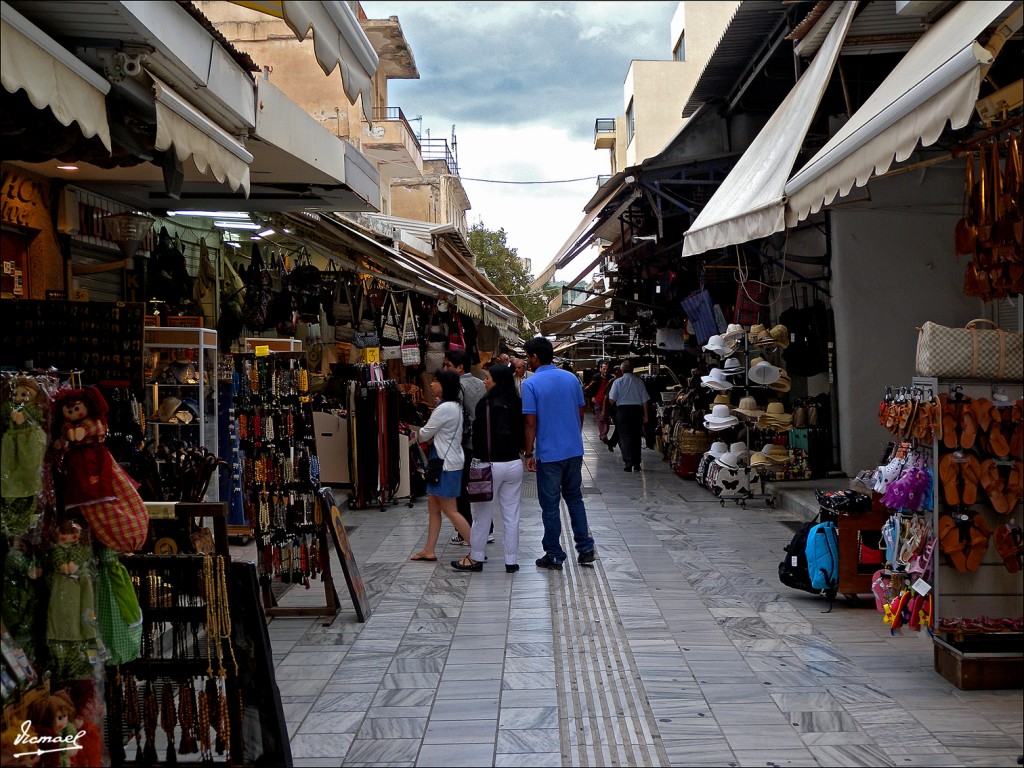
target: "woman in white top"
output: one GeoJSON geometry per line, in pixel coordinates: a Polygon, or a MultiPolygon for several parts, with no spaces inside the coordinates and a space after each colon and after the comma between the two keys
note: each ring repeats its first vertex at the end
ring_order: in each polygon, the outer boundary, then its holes
{"type": "Polygon", "coordinates": [[[418,441],[431,443],[429,457],[443,459],[443,470],[438,482],[427,482],[428,506],[428,532],[425,546],[409,559],[415,561],[436,562],[435,547],[440,533],[442,513],[450,520],[458,533],[467,542],[470,536],[470,527],[463,516],[458,513],[456,503],[461,487],[461,475],[464,462],[464,454],[462,449],[463,413],[461,402],[461,384],[458,373],[448,370],[439,370],[435,374],[430,385],[432,396],[439,401],[426,425],[418,429],[418,441]]]}

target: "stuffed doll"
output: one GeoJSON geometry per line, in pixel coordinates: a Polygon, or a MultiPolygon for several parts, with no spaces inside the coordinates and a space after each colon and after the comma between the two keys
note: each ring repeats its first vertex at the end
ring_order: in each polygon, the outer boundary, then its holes
{"type": "Polygon", "coordinates": [[[55,446],[61,453],[61,461],[64,477],[64,505],[66,509],[116,499],[113,488],[113,458],[104,444],[107,432],[106,416],[108,405],[97,387],[69,390],[58,397],[62,420],[55,446]]]}
{"type": "Polygon", "coordinates": [[[36,607],[44,604],[40,598],[42,569],[38,565],[37,559],[23,539],[15,539],[4,560],[3,575],[3,599],[0,603],[0,618],[16,643],[32,658],[38,658],[36,644],[42,633],[36,607]]]}
{"type": "Polygon", "coordinates": [[[97,621],[95,609],[94,584],[95,564],[92,548],[81,540],[82,527],[75,522],[66,521],[57,528],[57,540],[51,552],[50,595],[47,613],[46,637],[51,657],[51,669],[54,680],[63,682],[92,677],[95,664],[100,662],[97,638],[97,621]]]}
{"type": "Polygon", "coordinates": [[[44,462],[47,440],[44,424],[44,407],[47,402],[46,394],[37,382],[30,377],[15,377],[4,389],[10,397],[2,403],[2,417],[4,432],[0,457],[0,528],[5,536],[18,536],[26,533],[35,518],[38,497],[43,490],[44,462]]]}
{"type": "MultiPolygon", "coordinates": [[[[27,714],[39,736],[63,739],[60,746],[73,746],[81,723],[76,724],[73,720],[76,711],[75,706],[69,694],[64,690],[53,693],[48,693],[32,701],[28,708],[27,714]]],[[[72,755],[76,750],[69,749],[42,754],[41,768],[70,768],[72,755]]]]}

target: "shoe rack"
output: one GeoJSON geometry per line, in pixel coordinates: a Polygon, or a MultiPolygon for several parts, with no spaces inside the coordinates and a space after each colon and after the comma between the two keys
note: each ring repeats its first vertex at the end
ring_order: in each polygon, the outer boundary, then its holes
{"type": "Polygon", "coordinates": [[[943,437],[935,439],[933,451],[934,495],[933,529],[937,538],[932,587],[934,619],[935,670],[962,689],[1016,688],[1024,684],[1024,634],[1019,620],[1024,616],[1024,570],[1013,571],[997,548],[996,532],[1001,525],[1024,522],[1020,495],[1006,486],[1024,470],[1020,453],[1008,448],[1013,432],[1014,403],[1021,399],[1024,388],[1019,384],[955,382],[930,378],[914,378],[914,386],[929,386],[954,407],[944,414],[943,437]],[[984,399],[994,408],[986,431],[969,404],[984,399]]]}

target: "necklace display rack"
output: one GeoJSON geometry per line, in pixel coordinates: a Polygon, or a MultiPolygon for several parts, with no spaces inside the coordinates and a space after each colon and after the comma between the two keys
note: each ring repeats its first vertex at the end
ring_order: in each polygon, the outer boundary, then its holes
{"type": "Polygon", "coordinates": [[[242,492],[244,508],[257,546],[257,567],[266,615],[273,617],[324,616],[332,622],[341,608],[332,575],[326,521],[317,498],[320,484],[306,354],[302,352],[276,352],[272,354],[248,353],[234,355],[235,373],[239,381],[235,401],[242,468],[242,492]],[[323,583],[326,604],[289,607],[279,606],[273,584],[302,584],[307,590],[318,577],[323,583]]]}
{"type": "Polygon", "coordinates": [[[214,764],[216,755],[223,755],[225,764],[243,764],[242,701],[230,617],[238,611],[256,609],[260,606],[229,605],[228,574],[231,568],[226,522],[227,509],[224,503],[146,503],[153,523],[193,532],[186,543],[156,554],[121,555],[121,560],[129,574],[143,612],[142,650],[136,660],[106,669],[107,741],[112,767],[177,763],[177,755],[198,755],[204,764],[214,764]],[[214,530],[194,526],[211,517],[214,530]],[[158,754],[157,724],[164,733],[159,740],[165,759],[158,754]],[[135,740],[134,759],[125,749],[135,740]]]}
{"type": "MultiPolygon", "coordinates": [[[[720,506],[724,507],[726,501],[732,501],[741,507],[745,508],[748,500],[764,500],[768,507],[775,507],[775,499],[773,494],[763,492],[764,484],[759,474],[755,472],[758,476],[758,481],[762,489],[761,493],[742,492],[728,493],[723,493],[719,495],[720,506]]],[[[749,462],[751,454],[751,432],[753,424],[751,417],[744,417],[748,420],[744,431],[747,454],[747,462],[740,468],[745,476],[746,488],[750,488],[751,468],[749,462]]],[[[744,344],[743,352],[744,358],[744,395],[749,395],[751,387],[749,366],[750,362],[750,343],[749,336],[746,332],[743,336],[744,344]]]]}

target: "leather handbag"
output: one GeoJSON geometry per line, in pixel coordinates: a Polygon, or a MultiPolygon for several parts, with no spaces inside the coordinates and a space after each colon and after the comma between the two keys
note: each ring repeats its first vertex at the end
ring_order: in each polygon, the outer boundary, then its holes
{"type": "Polygon", "coordinates": [[[421,361],[421,355],[412,310],[412,298],[408,296],[405,305],[402,332],[402,341],[400,352],[402,363],[407,366],[418,365],[421,361]]]}
{"type": "Polygon", "coordinates": [[[1024,368],[1024,333],[1003,331],[990,321],[983,319],[975,319],[968,323],[965,328],[951,328],[928,321],[919,329],[916,356],[916,375],[948,379],[980,379],[992,381],[1019,381],[1021,372],[1024,368]],[[992,325],[991,329],[977,327],[983,324],[992,325]]]}

